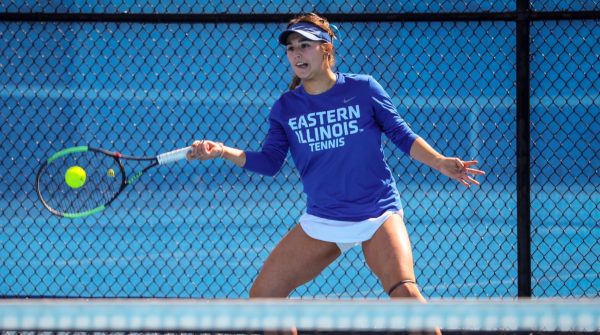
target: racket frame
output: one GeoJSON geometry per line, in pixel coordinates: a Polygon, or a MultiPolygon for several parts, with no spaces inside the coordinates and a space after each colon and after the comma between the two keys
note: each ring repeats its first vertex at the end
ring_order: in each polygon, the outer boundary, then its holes
{"type": "Polygon", "coordinates": [[[145,156],[140,157],[121,154],[120,152],[115,152],[99,148],[87,146],[77,146],[58,151],[47,159],[41,166],[38,171],[36,177],[36,190],[38,197],[46,209],[47,209],[53,214],[57,216],[73,219],[82,218],[95,214],[102,211],[112,203],[122,192],[127,186],[136,182],[146,171],[160,164],[157,157],[145,156]],[[114,159],[121,173],[121,177],[119,189],[115,193],[106,203],[86,211],[75,213],[62,212],[50,207],[42,195],[40,188],[41,177],[46,167],[59,158],[72,154],[88,152],[86,151],[101,153],[114,159]],[[128,178],[126,174],[122,159],[136,161],[148,161],[151,163],[128,178]]]}

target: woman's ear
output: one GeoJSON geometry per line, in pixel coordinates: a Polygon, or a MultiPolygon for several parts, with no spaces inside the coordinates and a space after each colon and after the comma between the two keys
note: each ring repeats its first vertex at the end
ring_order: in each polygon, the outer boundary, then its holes
{"type": "Polygon", "coordinates": [[[324,52],[325,53],[323,57],[325,59],[329,59],[332,57],[333,53],[333,45],[330,43],[323,43],[322,45],[322,49],[324,52]]]}

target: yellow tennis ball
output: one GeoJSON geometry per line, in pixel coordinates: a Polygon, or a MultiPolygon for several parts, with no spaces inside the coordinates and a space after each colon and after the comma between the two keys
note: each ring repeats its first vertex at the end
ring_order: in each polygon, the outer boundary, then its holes
{"type": "Polygon", "coordinates": [[[79,166],[73,166],[68,169],[67,170],[65,174],[65,180],[68,186],[72,188],[78,188],[82,187],[85,183],[86,179],[86,173],[84,169],[79,166]]]}
{"type": "Polygon", "coordinates": [[[110,177],[114,177],[115,175],[115,173],[113,169],[111,167],[109,170],[108,168],[107,175],[110,177]]]}

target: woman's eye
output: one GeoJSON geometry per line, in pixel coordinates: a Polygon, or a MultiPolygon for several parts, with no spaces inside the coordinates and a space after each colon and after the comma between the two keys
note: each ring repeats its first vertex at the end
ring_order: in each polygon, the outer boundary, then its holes
{"type": "MultiPolygon", "coordinates": [[[[302,43],[296,47],[298,48],[298,49],[303,50],[307,49],[311,46],[310,43],[302,43]]],[[[291,53],[289,52],[294,52],[294,50],[296,50],[294,46],[289,46],[287,47],[286,48],[286,52],[291,53]]]]}

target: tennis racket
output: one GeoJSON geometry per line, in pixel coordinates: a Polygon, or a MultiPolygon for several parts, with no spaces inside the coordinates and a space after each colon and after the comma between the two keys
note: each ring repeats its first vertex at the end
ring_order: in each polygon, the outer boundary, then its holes
{"type": "Polygon", "coordinates": [[[42,164],[37,173],[36,180],[36,188],[37,194],[43,205],[54,215],[73,219],[86,217],[102,211],[112,203],[128,186],[133,184],[147,171],[153,167],[185,159],[190,147],[183,148],[161,154],[154,157],[140,157],[124,155],[118,152],[112,152],[104,149],[85,146],[76,146],[59,151],[52,155],[42,164]],[[74,188],[66,183],[65,176],[67,170],[74,166],[82,167],[85,181],[82,185],[74,188]],[[147,162],[147,165],[133,174],[127,175],[123,164],[124,160],[143,162],[147,162]]]}

